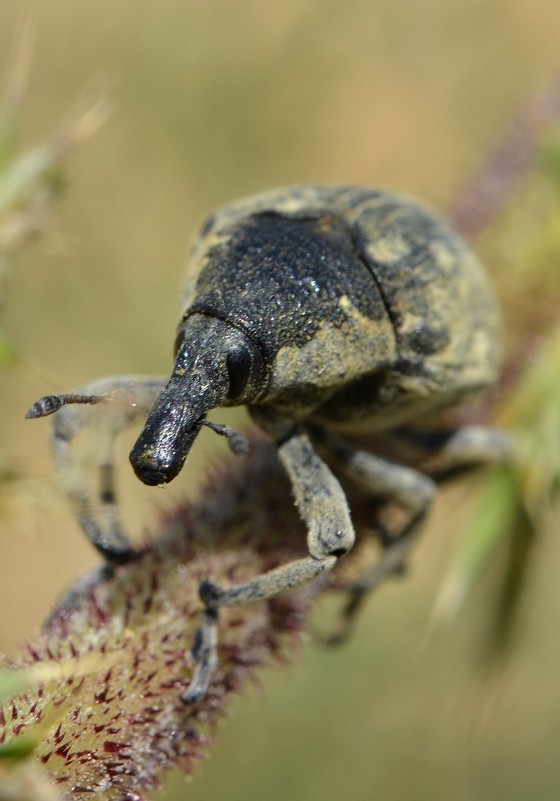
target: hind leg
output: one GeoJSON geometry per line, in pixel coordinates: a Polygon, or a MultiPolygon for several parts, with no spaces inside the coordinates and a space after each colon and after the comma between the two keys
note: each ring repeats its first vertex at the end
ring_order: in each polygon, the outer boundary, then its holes
{"type": "Polygon", "coordinates": [[[403,569],[408,554],[420,531],[438,484],[483,464],[504,462],[511,457],[512,447],[509,437],[500,431],[488,428],[469,426],[453,430],[429,431],[410,429],[395,432],[395,441],[401,436],[407,443],[416,445],[427,458],[426,468],[428,475],[413,469],[353,448],[323,430],[314,432],[317,439],[342,473],[367,492],[396,504],[404,510],[407,519],[400,529],[391,536],[382,536],[383,553],[377,564],[344,590],[348,596],[342,611],[339,628],[326,640],[330,645],[342,642],[351,632],[356,616],[368,594],[390,575],[403,569]]]}

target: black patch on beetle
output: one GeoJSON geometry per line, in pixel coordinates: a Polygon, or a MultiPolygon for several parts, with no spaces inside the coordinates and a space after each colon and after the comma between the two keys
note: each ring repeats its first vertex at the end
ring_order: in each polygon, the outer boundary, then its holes
{"type": "Polygon", "coordinates": [[[294,219],[277,212],[267,212],[249,216],[231,227],[228,236],[222,235],[221,241],[208,252],[205,268],[199,278],[196,288],[196,299],[188,313],[200,312],[220,317],[247,332],[265,351],[271,361],[280,348],[287,346],[301,347],[311,340],[321,325],[347,326],[347,315],[339,303],[343,295],[361,315],[372,320],[386,319],[385,306],[370,272],[356,252],[351,232],[345,221],[327,211],[294,219]]]}

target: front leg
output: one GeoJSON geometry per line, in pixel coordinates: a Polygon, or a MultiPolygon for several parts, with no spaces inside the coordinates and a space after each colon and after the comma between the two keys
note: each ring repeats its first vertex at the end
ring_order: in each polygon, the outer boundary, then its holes
{"type": "Polygon", "coordinates": [[[185,702],[192,703],[201,699],[206,693],[217,662],[217,640],[218,610],[220,606],[244,605],[272,597],[286,590],[303,584],[332,569],[340,557],[352,547],[355,537],[345,496],[339,483],[325,463],[316,452],[307,434],[300,427],[291,427],[278,443],[278,454],[292,483],[296,504],[308,531],[307,541],[309,556],[274,569],[246,583],[222,589],[208,581],[201,583],[200,596],[204,604],[202,624],[197,633],[192,653],[195,669],[189,689],[184,696],[185,702]]]}
{"type": "Polygon", "coordinates": [[[54,415],[51,437],[51,445],[60,482],[70,503],[74,516],[92,544],[110,564],[124,563],[134,557],[135,551],[121,527],[115,489],[114,470],[116,436],[123,430],[136,422],[143,420],[165,383],[163,379],[131,376],[121,376],[100,379],[84,386],[74,393],[46,396],[38,400],[27,413],[28,419],[54,415]],[[89,430],[95,438],[95,466],[99,477],[98,502],[94,503],[89,471],[76,456],[72,447],[73,440],[83,430],[89,430]]]}

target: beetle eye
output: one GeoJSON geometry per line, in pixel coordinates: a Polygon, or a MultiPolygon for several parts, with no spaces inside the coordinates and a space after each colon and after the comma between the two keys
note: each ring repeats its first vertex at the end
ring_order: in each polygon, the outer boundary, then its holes
{"type": "Polygon", "coordinates": [[[252,362],[250,353],[244,346],[236,346],[227,352],[226,362],[229,378],[229,389],[227,397],[229,401],[241,396],[246,387],[251,371],[252,362]]]}

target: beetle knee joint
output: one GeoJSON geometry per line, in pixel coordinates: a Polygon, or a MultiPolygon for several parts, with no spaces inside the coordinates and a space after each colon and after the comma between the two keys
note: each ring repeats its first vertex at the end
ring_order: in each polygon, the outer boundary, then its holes
{"type": "Polygon", "coordinates": [[[339,558],[347,553],[353,547],[355,536],[353,530],[334,529],[330,528],[321,529],[310,536],[309,551],[314,558],[321,559],[331,556],[339,558]]]}

